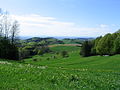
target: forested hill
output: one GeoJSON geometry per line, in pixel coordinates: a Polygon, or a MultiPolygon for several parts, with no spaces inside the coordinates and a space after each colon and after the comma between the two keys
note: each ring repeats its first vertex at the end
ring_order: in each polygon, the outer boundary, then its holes
{"type": "Polygon", "coordinates": [[[28,39],[22,40],[21,39],[21,43],[25,43],[36,42],[37,43],[44,42],[49,45],[56,44],[80,44],[86,40],[92,40],[95,38],[77,38],[71,39],[69,38],[59,39],[51,37],[42,38],[40,37],[33,37],[28,39]]]}

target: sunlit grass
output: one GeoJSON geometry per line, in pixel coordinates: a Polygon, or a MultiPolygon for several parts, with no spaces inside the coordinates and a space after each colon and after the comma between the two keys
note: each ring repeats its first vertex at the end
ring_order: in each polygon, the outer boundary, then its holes
{"type": "Polygon", "coordinates": [[[20,62],[6,61],[1,59],[0,62],[0,90],[79,90],[84,89],[91,90],[89,89],[100,90],[119,90],[120,88],[120,55],[110,56],[98,56],[88,57],[84,58],[79,55],[79,51],[78,49],[76,50],[69,49],[69,57],[67,58],[63,58],[59,55],[52,53],[46,54],[42,56],[33,56],[33,58],[25,59],[24,62],[20,62]],[[32,60],[36,57],[37,61],[32,60]],[[51,57],[53,56],[56,56],[56,58],[51,57]],[[49,60],[46,59],[49,58],[49,60]]]}

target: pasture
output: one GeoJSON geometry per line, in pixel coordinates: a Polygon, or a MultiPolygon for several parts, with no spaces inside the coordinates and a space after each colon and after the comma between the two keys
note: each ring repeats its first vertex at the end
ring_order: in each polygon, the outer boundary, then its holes
{"type": "Polygon", "coordinates": [[[91,90],[89,89],[96,90],[119,90],[120,88],[120,55],[110,56],[98,56],[86,57],[82,57],[79,55],[80,47],[72,46],[54,46],[56,47],[51,47],[51,50],[55,51],[55,53],[48,53],[42,56],[38,56],[38,55],[31,57],[33,58],[24,59],[24,61],[17,62],[13,61],[0,60],[0,90],[48,90],[91,90]],[[60,52],[64,50],[68,51],[69,55],[69,57],[65,58],[61,57],[60,53],[56,53],[56,52],[60,52]]]}

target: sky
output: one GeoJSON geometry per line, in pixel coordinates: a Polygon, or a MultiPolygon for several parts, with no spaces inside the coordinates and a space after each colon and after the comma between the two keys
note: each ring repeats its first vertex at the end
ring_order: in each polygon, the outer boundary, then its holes
{"type": "Polygon", "coordinates": [[[112,33],[120,29],[120,0],[1,0],[0,3],[0,8],[1,8],[8,11],[11,16],[12,17],[18,21],[20,25],[20,31],[19,35],[22,36],[37,36],[41,37],[52,36],[68,36],[73,37],[71,36],[80,37],[96,37],[107,34],[108,33],[112,33]]]}

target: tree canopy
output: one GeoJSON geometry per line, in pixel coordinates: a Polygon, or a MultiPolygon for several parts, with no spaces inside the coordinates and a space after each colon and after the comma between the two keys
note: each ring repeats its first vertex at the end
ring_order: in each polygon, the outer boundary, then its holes
{"type": "Polygon", "coordinates": [[[111,55],[120,54],[120,31],[119,33],[120,30],[118,30],[118,31],[112,34],[109,33],[102,37],[99,37],[94,40],[90,41],[86,41],[82,44],[81,53],[79,53],[83,56],[99,55],[111,55]]]}

